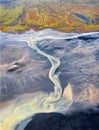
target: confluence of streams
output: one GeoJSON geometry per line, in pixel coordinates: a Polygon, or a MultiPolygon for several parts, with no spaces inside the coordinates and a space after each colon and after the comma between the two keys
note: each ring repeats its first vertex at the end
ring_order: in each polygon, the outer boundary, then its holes
{"type": "MultiPolygon", "coordinates": [[[[24,129],[27,124],[31,119],[31,115],[32,116],[37,113],[46,112],[62,112],[68,110],[73,101],[72,94],[72,90],[70,84],[68,84],[64,90],[63,94],[62,91],[62,89],[58,75],[55,74],[56,69],[60,66],[60,62],[59,58],[57,58],[46,53],[39,49],[37,45],[38,42],[45,39],[70,39],[77,38],[80,36],[84,36],[94,34],[94,32],[90,33],[74,34],[73,34],[69,36],[70,35],[66,36],[65,34],[61,35],[60,36],[60,32],[58,36],[54,37],[52,33],[52,35],[48,35],[33,37],[27,37],[27,38],[23,36],[24,37],[20,36],[18,38],[18,35],[10,35],[10,37],[8,33],[8,38],[14,40],[19,41],[23,41],[27,42],[29,47],[33,48],[35,50],[40,54],[46,57],[47,57],[51,64],[51,67],[49,73],[49,79],[53,82],[54,86],[54,92],[49,94],[42,92],[43,93],[39,93],[33,96],[34,97],[27,102],[25,103],[20,102],[15,106],[14,107],[12,111],[3,119],[0,117],[1,122],[0,125],[0,130],[24,130],[24,129]],[[16,129],[16,127],[22,120],[24,123],[16,129]]],[[[99,34],[98,32],[95,33],[97,33],[99,34]]]]}
{"type": "Polygon", "coordinates": [[[52,103],[50,102],[54,102],[60,99],[62,92],[62,90],[59,78],[58,79],[58,75],[55,75],[55,73],[56,69],[60,66],[60,62],[59,58],[57,58],[46,53],[42,51],[38,48],[36,43],[37,43],[36,41],[34,45],[32,42],[32,39],[29,44],[30,47],[34,49],[40,54],[48,58],[52,66],[51,67],[49,73],[49,79],[53,82],[54,86],[54,93],[46,99],[46,104],[48,102],[52,103]]]}
{"type": "MultiPolygon", "coordinates": [[[[19,41],[24,41],[28,43],[28,46],[32,48],[38,52],[40,54],[48,58],[51,64],[51,67],[49,73],[49,79],[53,82],[54,86],[54,92],[50,93],[49,95],[44,93],[35,97],[34,96],[32,101],[31,99],[31,101],[24,104],[17,105],[14,110],[10,113],[0,125],[0,130],[15,130],[15,126],[16,127],[18,123],[27,118],[32,116],[34,114],[42,112],[53,112],[58,111],[59,106],[64,106],[69,103],[70,105],[70,101],[65,101],[67,100],[63,97],[62,96],[62,89],[60,83],[60,79],[59,81],[58,75],[55,74],[56,69],[60,66],[60,62],[59,58],[57,58],[48,54],[47,54],[39,49],[37,46],[37,41],[35,41],[31,38],[28,40],[21,40],[19,41]]],[[[24,128],[27,123],[26,121],[26,124],[24,124],[20,130],[23,130],[24,128]]]]}

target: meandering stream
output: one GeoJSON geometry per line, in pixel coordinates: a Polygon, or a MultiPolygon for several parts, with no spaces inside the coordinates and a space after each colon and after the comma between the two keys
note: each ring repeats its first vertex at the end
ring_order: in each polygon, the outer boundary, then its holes
{"type": "MultiPolygon", "coordinates": [[[[44,36],[43,31],[37,34],[39,35],[30,36],[32,35],[25,36],[20,35],[20,36],[16,34],[17,35],[10,35],[9,33],[8,37],[9,39],[19,41],[25,41],[28,45],[30,47],[38,52],[39,54],[44,56],[47,57],[51,65],[49,72],[49,78],[52,82],[54,85],[54,91],[49,94],[42,92],[35,95],[34,96],[30,101],[25,103],[17,104],[11,113],[9,113],[5,119],[0,123],[0,130],[23,130],[24,128],[31,119],[31,115],[32,116],[37,113],[46,112],[63,112],[69,109],[69,108],[73,101],[72,93],[72,89],[70,84],[68,84],[64,90],[63,94],[62,91],[62,89],[58,75],[55,73],[56,69],[60,66],[60,59],[51,55],[50,55],[39,49],[38,44],[41,41],[45,39],[71,39],[76,38],[80,36],[84,36],[89,35],[92,33],[77,34],[73,34],[67,35],[64,33],[54,34],[48,34],[44,36]],[[22,126],[18,125],[23,121],[24,119],[24,122],[22,126]]],[[[94,34],[93,32],[92,34],[94,34]]]]}

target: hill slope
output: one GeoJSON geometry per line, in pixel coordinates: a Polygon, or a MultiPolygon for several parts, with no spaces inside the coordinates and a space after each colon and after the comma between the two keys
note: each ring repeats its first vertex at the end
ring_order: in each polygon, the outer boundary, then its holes
{"type": "Polygon", "coordinates": [[[77,1],[79,0],[69,0],[71,1],[65,0],[52,0],[54,1],[48,0],[49,1],[41,0],[27,0],[29,1],[21,0],[22,1],[16,0],[17,1],[9,0],[1,0],[0,11],[1,12],[0,17],[0,30],[6,32],[24,31],[27,30],[31,29],[38,30],[45,28],[52,28],[57,30],[69,32],[80,31],[95,31],[99,30],[99,17],[98,12],[99,6],[98,4],[99,2],[95,0],[94,2],[91,0],[81,1],[83,0],[77,1]]]}

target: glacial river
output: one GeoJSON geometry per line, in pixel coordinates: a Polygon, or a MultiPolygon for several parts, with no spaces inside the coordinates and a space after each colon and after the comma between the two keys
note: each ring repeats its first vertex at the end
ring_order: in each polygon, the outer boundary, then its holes
{"type": "MultiPolygon", "coordinates": [[[[37,113],[46,112],[58,112],[63,113],[67,111],[73,102],[72,88],[69,82],[68,84],[64,90],[64,92],[63,93],[62,88],[60,82],[59,75],[55,73],[56,69],[60,66],[60,59],[51,55],[50,55],[39,49],[38,44],[40,41],[48,39],[72,39],[77,38],[81,36],[84,36],[93,34],[97,33],[99,34],[98,32],[86,33],[79,34],[73,33],[64,33],[55,31],[48,29],[49,30],[45,30],[37,32],[33,32],[31,31],[24,34],[7,34],[3,33],[1,34],[6,40],[10,41],[23,41],[27,43],[29,47],[38,52],[38,54],[45,56],[49,61],[51,64],[51,66],[49,72],[49,78],[54,85],[54,91],[49,94],[42,92],[35,95],[35,93],[31,100],[25,103],[22,102],[17,104],[16,105],[8,115],[4,118],[0,117],[0,130],[24,130],[24,129],[27,124],[31,119],[31,115],[32,116],[37,113]],[[24,122],[23,125],[19,125],[22,121],[24,122]]],[[[2,112],[5,113],[6,109],[2,112]]]]}

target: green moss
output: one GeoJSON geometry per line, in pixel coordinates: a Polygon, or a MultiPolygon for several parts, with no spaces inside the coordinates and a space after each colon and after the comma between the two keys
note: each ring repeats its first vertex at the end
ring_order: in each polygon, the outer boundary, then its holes
{"type": "Polygon", "coordinates": [[[27,29],[27,28],[26,24],[25,26],[18,25],[14,26],[14,27],[16,31],[21,31],[27,29]]]}
{"type": "Polygon", "coordinates": [[[11,24],[18,19],[19,16],[22,12],[22,7],[8,8],[7,9],[3,7],[0,7],[0,13],[1,11],[0,16],[0,21],[2,24],[3,25],[10,25],[11,24]]]}
{"type": "Polygon", "coordinates": [[[89,30],[98,30],[99,28],[99,26],[97,29],[95,25],[97,25],[99,20],[98,19],[98,12],[97,7],[95,11],[94,8],[90,8],[94,6],[86,5],[86,6],[81,4],[81,8],[78,7],[78,5],[70,4],[63,2],[62,4],[57,2],[57,4],[54,2],[59,0],[54,0],[53,5],[52,7],[51,0],[48,0],[50,1],[49,4],[47,0],[46,4],[45,2],[39,2],[44,0],[37,1],[39,0],[27,0],[29,1],[23,0],[24,1],[24,5],[21,1],[17,4],[12,6],[7,7],[1,6],[0,7],[0,18],[1,30],[6,32],[7,31],[20,31],[25,30],[31,28],[37,30],[41,29],[42,28],[51,28],[62,31],[66,31],[85,30],[86,32],[87,28],[89,30]],[[89,19],[89,25],[91,26],[86,25],[86,22],[83,20],[79,18],[74,15],[75,12],[77,12],[85,16],[89,19]],[[87,6],[88,8],[88,9],[86,8],[87,6]],[[35,9],[36,7],[36,11],[35,9]]]}

